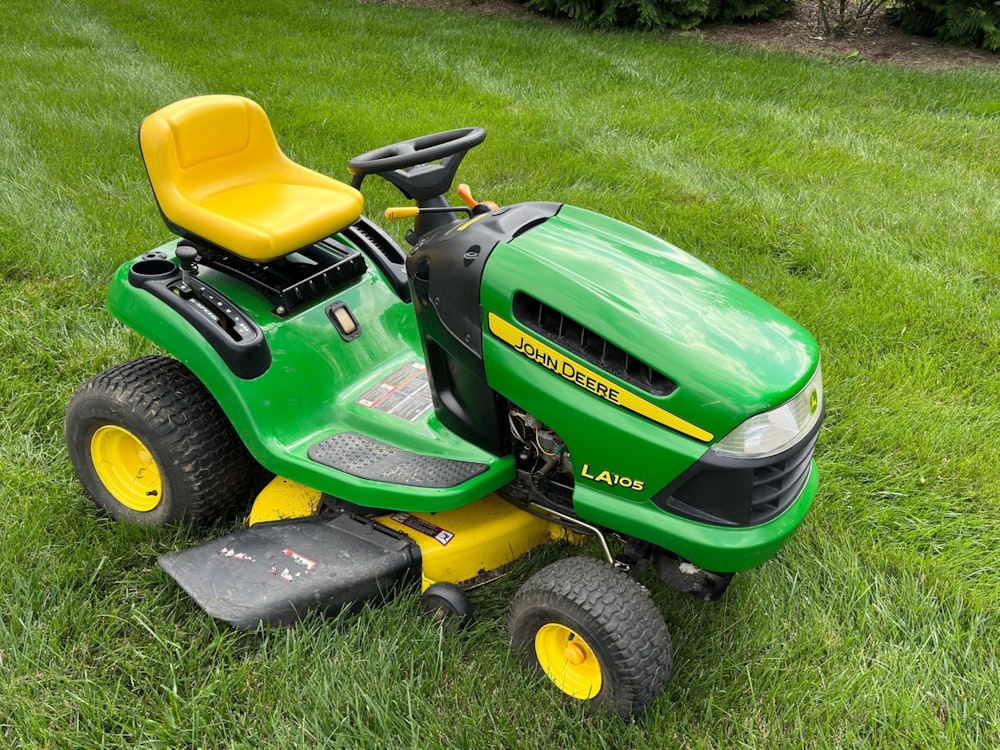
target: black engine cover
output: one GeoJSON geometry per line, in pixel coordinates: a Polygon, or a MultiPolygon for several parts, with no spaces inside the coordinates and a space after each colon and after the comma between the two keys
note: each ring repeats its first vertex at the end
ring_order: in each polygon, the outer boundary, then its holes
{"type": "Polygon", "coordinates": [[[482,358],[482,335],[481,286],[485,266],[497,246],[513,239],[557,214],[563,204],[533,202],[512,205],[432,231],[422,237],[407,259],[406,266],[437,416],[444,425],[467,440],[496,455],[504,455],[510,451],[505,409],[487,383],[482,358]]]}

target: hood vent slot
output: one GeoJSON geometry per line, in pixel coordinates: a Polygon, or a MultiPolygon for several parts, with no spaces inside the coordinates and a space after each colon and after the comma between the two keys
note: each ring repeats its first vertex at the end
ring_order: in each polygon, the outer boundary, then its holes
{"type": "Polygon", "coordinates": [[[623,381],[656,396],[667,396],[677,389],[676,383],[647,364],[565,315],[524,293],[516,293],[513,302],[513,312],[516,319],[531,330],[541,334],[560,347],[623,381]]]}

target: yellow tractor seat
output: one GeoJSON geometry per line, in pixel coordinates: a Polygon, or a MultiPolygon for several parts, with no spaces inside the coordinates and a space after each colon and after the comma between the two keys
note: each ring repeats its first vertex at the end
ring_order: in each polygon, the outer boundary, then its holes
{"type": "Polygon", "coordinates": [[[268,262],[305,247],[353,224],[361,215],[363,200],[360,192],[346,184],[303,167],[286,157],[279,147],[264,110],[256,103],[241,96],[211,95],[180,100],[146,117],[139,126],[140,147],[157,203],[169,228],[187,239],[206,241],[253,262],[268,262]]]}

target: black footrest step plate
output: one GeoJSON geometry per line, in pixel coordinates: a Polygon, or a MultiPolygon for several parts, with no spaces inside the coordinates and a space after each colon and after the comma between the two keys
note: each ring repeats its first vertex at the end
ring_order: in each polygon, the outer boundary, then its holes
{"type": "Polygon", "coordinates": [[[405,451],[369,437],[354,433],[339,433],[312,446],[308,452],[309,459],[359,478],[407,486],[431,488],[447,488],[457,486],[488,470],[487,464],[428,456],[405,451]]]}

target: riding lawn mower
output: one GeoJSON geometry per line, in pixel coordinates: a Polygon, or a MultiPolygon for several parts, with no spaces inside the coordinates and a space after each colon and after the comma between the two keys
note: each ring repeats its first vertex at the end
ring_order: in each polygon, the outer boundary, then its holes
{"type": "Polygon", "coordinates": [[[421,608],[451,623],[469,621],[468,589],[492,581],[524,556],[554,539],[596,551],[560,559],[531,576],[512,598],[506,622],[513,652],[567,695],[599,710],[637,716],[662,692],[672,670],[671,634],[639,576],[651,567],[667,586],[709,601],[722,595],[734,574],[761,565],[791,539],[815,497],[818,480],[813,454],[824,412],[818,345],[808,332],[763,300],[677,247],[618,220],[559,202],[481,203],[461,184],[457,206],[447,199],[463,156],[487,136],[479,127],[422,136],[365,153],[349,161],[350,185],[307,169],[284,156],[262,107],[243,97],[213,95],[181,100],[150,115],[139,125],[140,148],[160,213],[177,238],[120,266],[106,302],[113,316],[164,351],[113,367],[80,386],[66,408],[68,455],[86,493],[117,520],[157,526],[210,520],[256,495],[242,528],[224,537],[159,558],[159,564],[209,615],[240,628],[285,626],[313,613],[353,611],[403,591],[420,592],[421,608]],[[411,204],[385,211],[389,220],[412,219],[406,249],[363,213],[362,182],[373,174],[393,184],[411,204]]]}

